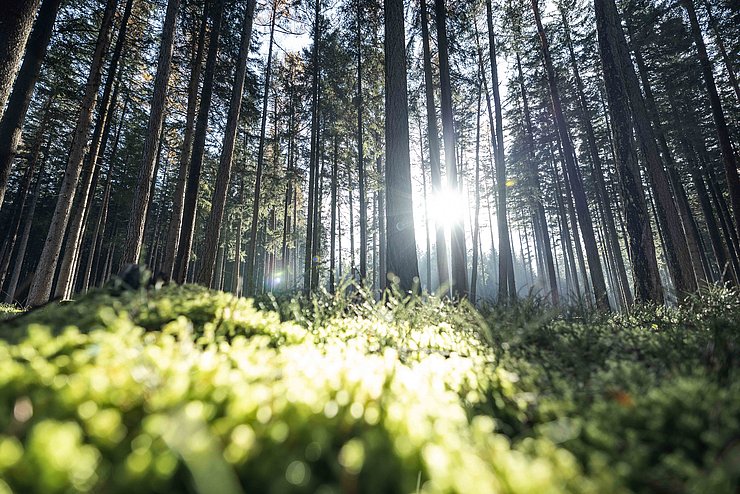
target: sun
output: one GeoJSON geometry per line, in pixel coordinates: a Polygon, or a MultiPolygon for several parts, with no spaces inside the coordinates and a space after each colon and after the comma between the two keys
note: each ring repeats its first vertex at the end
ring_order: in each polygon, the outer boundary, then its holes
{"type": "MultiPolygon", "coordinates": [[[[427,200],[427,209],[426,213],[429,221],[447,228],[464,221],[467,205],[466,198],[458,191],[453,189],[445,188],[440,191],[429,196],[427,200]]],[[[423,201],[417,207],[417,213],[421,217],[425,215],[423,201]]]]}

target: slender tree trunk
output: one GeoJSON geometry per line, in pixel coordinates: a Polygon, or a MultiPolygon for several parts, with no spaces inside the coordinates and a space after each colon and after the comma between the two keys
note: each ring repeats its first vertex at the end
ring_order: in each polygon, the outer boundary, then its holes
{"type": "MultiPolygon", "coordinates": [[[[432,191],[433,195],[439,196],[442,191],[440,155],[440,150],[432,74],[430,40],[426,0],[421,0],[421,16],[424,72],[425,84],[425,94],[427,125],[427,133],[429,144],[432,191]]],[[[435,240],[436,260],[438,276],[438,286],[449,289],[449,270],[447,260],[448,255],[444,229],[444,225],[435,219],[435,240]]]]}
{"type": "Polygon", "coordinates": [[[338,137],[335,133],[333,137],[334,145],[331,176],[331,201],[332,205],[331,209],[330,232],[330,252],[329,289],[330,293],[334,294],[336,281],[335,276],[336,223],[337,215],[337,193],[338,185],[337,180],[338,164],[337,160],[338,150],[338,137]]]}
{"type": "MultiPolygon", "coordinates": [[[[435,8],[437,29],[441,98],[441,108],[445,154],[445,160],[449,191],[458,191],[458,174],[455,150],[455,134],[452,101],[446,20],[446,9],[443,0],[435,0],[435,8]]],[[[461,218],[450,225],[451,241],[451,268],[450,285],[452,297],[466,297],[468,288],[467,275],[467,268],[465,264],[465,256],[466,252],[464,228],[463,222],[461,218]]]]}
{"type": "Polygon", "coordinates": [[[140,169],[129,218],[128,228],[121,259],[121,264],[135,264],[139,262],[149,201],[149,193],[152,183],[155,179],[154,170],[161,131],[163,126],[166,101],[170,75],[176,22],[180,6],[180,0],[168,0],[163,29],[160,42],[157,69],[151,103],[146,135],[143,150],[142,164],[140,169]]]}
{"type": "MultiPolygon", "coordinates": [[[[591,119],[591,112],[589,107],[570,35],[570,29],[567,15],[565,10],[561,10],[562,18],[566,33],[566,42],[568,47],[569,57],[575,80],[578,97],[580,122],[586,132],[586,139],[593,171],[592,175],[596,184],[596,199],[602,206],[606,231],[606,239],[609,249],[613,252],[619,252],[620,248],[613,213],[608,200],[608,194],[604,179],[605,175],[596,143],[595,134],[591,119]]],[[[627,276],[623,258],[619,254],[614,260],[620,285],[624,286],[627,295],[628,305],[631,305],[631,296],[629,292],[627,276]]]]}
{"type": "MultiPolygon", "coordinates": [[[[6,0],[0,20],[0,117],[2,117],[16,74],[20,60],[24,53],[29,35],[31,31],[39,4],[39,0],[6,0]]],[[[5,190],[0,190],[0,203],[2,203],[2,194],[5,190]]]]}
{"type": "Polygon", "coordinates": [[[376,158],[376,172],[380,182],[378,194],[379,235],[379,265],[378,267],[380,280],[378,285],[382,293],[387,287],[387,253],[386,220],[386,196],[385,173],[385,169],[383,166],[382,155],[378,154],[376,158]]]}
{"type": "MultiPolygon", "coordinates": [[[[473,244],[472,263],[470,291],[470,299],[474,304],[477,300],[477,294],[479,250],[479,238],[480,194],[480,130],[481,124],[480,120],[481,102],[481,86],[479,81],[477,104],[476,119],[476,135],[475,158],[475,182],[474,186],[475,192],[475,199],[473,229],[473,244]]],[[[485,77],[483,72],[479,70],[479,78],[485,77]]]]}
{"type": "Polygon", "coordinates": [[[311,109],[311,134],[309,168],[309,185],[306,232],[304,260],[304,291],[308,293],[311,289],[311,283],[313,268],[313,261],[314,215],[314,208],[315,202],[313,185],[317,178],[318,166],[317,154],[319,126],[319,84],[320,80],[319,61],[320,36],[321,4],[320,0],[315,0],[315,12],[312,56],[311,109]]]}
{"type": "MultiPolygon", "coordinates": [[[[10,227],[5,236],[5,240],[0,258],[0,289],[9,272],[9,268],[16,241],[24,219],[23,215],[25,211],[28,197],[36,167],[39,162],[44,137],[50,118],[50,110],[53,100],[53,95],[50,95],[45,103],[40,124],[35,136],[33,145],[30,150],[28,163],[13,203],[13,211],[9,223],[10,227]]],[[[54,134],[53,130],[49,136],[44,155],[44,160],[46,160],[50,144],[54,134]]]]}
{"type": "MultiPolygon", "coordinates": [[[[516,297],[516,289],[514,276],[513,259],[507,213],[507,186],[503,136],[503,120],[499,87],[496,50],[496,44],[493,25],[492,9],[490,0],[486,0],[486,9],[489,44],[489,53],[492,81],[492,90],[494,102],[496,143],[494,157],[496,168],[497,192],[497,223],[500,246],[499,265],[499,300],[511,299],[516,297]]],[[[493,122],[490,123],[493,129],[493,122]]]]}
{"type": "Polygon", "coordinates": [[[234,249],[234,265],[231,290],[236,296],[240,296],[240,291],[242,274],[240,269],[241,265],[241,248],[243,221],[244,189],[244,180],[243,177],[240,179],[239,196],[237,204],[237,225],[234,249]]]}
{"type": "Polygon", "coordinates": [[[533,206],[537,220],[543,255],[543,260],[546,267],[551,299],[554,305],[559,305],[559,292],[553,254],[543,201],[539,175],[534,154],[533,130],[532,122],[519,53],[517,51],[516,55],[518,75],[524,111],[527,149],[527,159],[530,176],[535,197],[533,206]]]}
{"type": "MultiPolygon", "coordinates": [[[[387,269],[404,292],[417,289],[419,276],[414,227],[410,164],[406,59],[405,46],[404,9],[402,0],[386,0],[384,4],[385,20],[385,114],[386,168],[385,181],[387,197],[387,269]]],[[[453,162],[451,171],[456,173],[454,169],[454,145],[451,138],[449,149],[453,162]]],[[[463,270],[463,278],[458,279],[463,292],[467,289],[465,279],[464,265],[463,270]]]]}
{"type": "Polygon", "coordinates": [[[119,144],[123,126],[127,115],[127,111],[131,96],[127,93],[121,112],[118,125],[114,139],[108,167],[106,180],[101,207],[92,237],[93,241],[91,250],[88,256],[87,266],[85,270],[86,274],[83,284],[82,291],[86,291],[92,282],[93,286],[98,279],[100,259],[102,252],[111,193],[111,182],[116,156],[119,149],[119,144]]]}
{"type": "Polygon", "coordinates": [[[34,217],[36,207],[44,174],[44,170],[47,159],[48,150],[49,146],[47,144],[45,156],[41,163],[37,174],[36,183],[29,202],[24,212],[23,216],[24,220],[23,227],[16,249],[15,255],[13,261],[13,269],[7,286],[5,302],[11,304],[15,301],[15,294],[25,258],[26,250],[34,217]]]}
{"type": "Polygon", "coordinates": [[[197,47],[193,50],[191,62],[191,74],[188,86],[188,99],[182,149],[180,155],[178,175],[175,190],[173,195],[172,212],[168,228],[167,239],[164,257],[161,268],[166,278],[172,278],[175,260],[179,246],[180,232],[182,224],[183,204],[193,141],[196,115],[198,107],[198,90],[200,75],[203,59],[207,24],[208,0],[204,4],[202,18],[196,42],[197,47]]]}
{"type": "Polygon", "coordinates": [[[200,178],[204,155],[208,121],[213,93],[215,71],[219,46],[219,42],[224,6],[224,0],[214,0],[211,13],[212,26],[200,103],[196,124],[193,144],[184,198],[181,231],[174,271],[174,280],[180,283],[184,282],[190,261],[194,234],[198,193],[200,178]]]}
{"type": "Polygon", "coordinates": [[[367,209],[366,186],[366,176],[364,163],[363,120],[362,64],[362,26],[361,22],[362,14],[362,1],[358,0],[357,5],[357,23],[356,27],[357,47],[357,136],[358,162],[359,202],[360,238],[360,283],[364,285],[367,275],[367,209]]]}
{"type": "Polygon", "coordinates": [[[627,250],[632,265],[635,300],[663,303],[663,291],[655,252],[654,237],[649,218],[647,203],[634,148],[632,133],[631,117],[624,77],[620,74],[616,38],[622,33],[614,33],[615,26],[610,19],[606,5],[607,0],[595,0],[598,39],[611,121],[612,141],[626,222],[627,238],[627,250]]]}
{"type": "Polygon", "coordinates": [[[28,304],[34,306],[41,305],[49,300],[55,272],[66,228],[68,223],[83,162],[91,120],[102,76],[103,63],[109,42],[111,28],[116,4],[116,0],[107,0],[103,14],[103,18],[96,43],[81,105],[72,140],[72,146],[49,229],[29,293],[28,304]]]}
{"type": "Polygon", "coordinates": [[[692,0],[680,0],[688,14],[693,38],[696,46],[704,80],[715,124],[727,182],[735,223],[736,230],[740,231],[740,179],[738,175],[738,165],[731,142],[728,128],[719,96],[715,83],[711,63],[708,56],[692,0]]]}
{"type": "Polygon", "coordinates": [[[598,0],[603,3],[604,22],[611,26],[612,35],[606,40],[613,43],[612,54],[618,57],[616,60],[626,92],[632,114],[632,122],[646,166],[655,197],[657,217],[660,226],[664,231],[664,237],[666,244],[665,255],[675,288],[682,295],[696,290],[697,285],[692,266],[688,245],[681,225],[681,221],[658,149],[646,106],[632,62],[614,0],[598,0]]]}
{"type": "Polygon", "coordinates": [[[723,63],[727,72],[730,83],[733,88],[738,103],[740,103],[740,88],[732,61],[728,53],[718,25],[712,11],[711,3],[706,0],[701,0],[708,14],[709,24],[714,32],[716,43],[722,57],[723,63]]]}
{"type": "Polygon", "coordinates": [[[541,45],[544,65],[546,70],[553,111],[562,147],[570,184],[573,193],[578,220],[583,238],[591,276],[596,305],[600,309],[610,309],[605,280],[596,242],[590,213],[581,178],[573,158],[573,150],[562,108],[553,65],[545,32],[542,24],[537,0],[532,0],[532,5],[541,45]]]}
{"type": "Polygon", "coordinates": [[[82,245],[82,234],[99,176],[98,160],[105,150],[109,133],[113,109],[116,103],[121,77],[121,72],[118,67],[125,46],[128,23],[131,13],[133,0],[127,0],[125,7],[107,75],[99,107],[99,111],[92,137],[88,150],[87,157],[81,176],[80,184],[68,229],[63,258],[60,267],[55,290],[55,296],[64,299],[71,298],[74,287],[76,264],[82,245]]]}
{"type": "MultiPolygon", "coordinates": [[[[22,130],[34,90],[53,30],[61,0],[43,0],[39,9],[39,13],[28,41],[24,58],[8,101],[8,105],[0,120],[0,206],[2,205],[9,175],[21,138],[22,130]]],[[[33,1],[26,1],[26,7],[32,6],[33,1]]],[[[4,29],[3,21],[0,21],[0,30],[4,29]]]]}
{"type": "Polygon", "coordinates": [[[254,279],[253,274],[256,252],[257,228],[259,217],[264,155],[266,135],[266,129],[271,75],[272,69],[272,55],[277,4],[274,2],[270,23],[270,33],[268,49],[268,54],[263,93],[262,109],[259,145],[257,159],[255,185],[253,195],[253,200],[251,224],[250,229],[250,247],[247,254],[247,260],[246,275],[248,278],[248,284],[247,295],[250,296],[254,295],[254,286],[249,282],[254,279]]]}
{"type": "MultiPolygon", "coordinates": [[[[234,147],[242,102],[254,13],[256,0],[249,0],[247,4],[242,28],[240,44],[225,131],[223,140],[218,172],[211,202],[212,207],[206,223],[205,241],[201,255],[202,260],[201,269],[198,279],[199,283],[207,286],[211,284],[213,273],[215,257],[215,248],[219,243],[219,236],[223,219],[227,194],[230,182],[234,147]]],[[[267,95],[269,90],[271,62],[268,58],[263,112],[266,110],[267,95]]],[[[263,116],[262,131],[258,161],[262,159],[263,154],[264,138],[265,112],[263,116]]],[[[256,187],[260,188],[261,176],[261,167],[258,162],[256,182],[256,187]]],[[[270,44],[268,54],[271,58],[272,42],[272,35],[274,31],[274,12],[272,18],[270,44]]],[[[258,195],[256,193],[254,207],[256,212],[259,206],[258,195]]]]}

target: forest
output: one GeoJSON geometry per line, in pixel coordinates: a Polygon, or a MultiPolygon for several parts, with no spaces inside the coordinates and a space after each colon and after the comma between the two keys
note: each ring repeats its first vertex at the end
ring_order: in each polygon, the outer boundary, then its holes
{"type": "Polygon", "coordinates": [[[740,7],[734,0],[5,0],[0,1],[0,493],[514,493],[740,493],[740,7]]]}

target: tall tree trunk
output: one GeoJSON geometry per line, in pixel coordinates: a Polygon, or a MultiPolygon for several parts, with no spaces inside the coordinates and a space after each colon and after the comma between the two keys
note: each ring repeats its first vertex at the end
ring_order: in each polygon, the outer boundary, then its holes
{"type": "Polygon", "coordinates": [[[312,63],[311,102],[311,140],[310,144],[308,200],[304,260],[304,292],[310,292],[313,266],[314,215],[315,200],[314,195],[314,184],[317,178],[318,168],[317,154],[319,126],[319,87],[320,79],[319,62],[321,7],[321,0],[315,0],[313,43],[311,65],[312,63]]]}
{"type": "MultiPolygon", "coordinates": [[[[409,142],[407,81],[405,43],[404,13],[403,0],[386,0],[384,4],[385,20],[385,110],[386,172],[385,181],[387,197],[387,270],[392,274],[400,289],[406,292],[417,289],[419,275],[414,228],[409,142]]],[[[451,138],[449,150],[453,160],[451,171],[454,171],[454,146],[451,138]]],[[[463,278],[456,280],[462,283],[462,291],[466,290],[463,265],[463,278]]]]}
{"type": "Polygon", "coordinates": [[[88,75],[78,117],[72,139],[72,146],[49,229],[29,293],[28,301],[29,305],[36,306],[47,302],[50,298],[54,275],[71,211],[82,167],[92,115],[95,105],[102,76],[103,63],[108,45],[117,0],[107,0],[88,75]]]}
{"type": "Polygon", "coordinates": [[[338,150],[338,136],[335,134],[333,138],[334,143],[331,176],[331,203],[330,236],[330,258],[329,281],[329,291],[333,294],[335,290],[335,263],[336,235],[337,203],[337,193],[338,185],[337,180],[338,164],[337,160],[338,150]]]}
{"type": "MultiPolygon", "coordinates": [[[[480,81],[479,80],[476,116],[476,134],[475,157],[475,182],[474,186],[475,192],[474,221],[473,219],[473,244],[472,263],[470,287],[470,299],[474,304],[477,300],[477,294],[479,250],[479,231],[480,227],[479,223],[480,209],[480,130],[481,124],[480,120],[481,102],[481,98],[482,94],[480,81]]],[[[484,73],[479,69],[479,79],[484,77],[484,73]]]]}
{"type": "Polygon", "coordinates": [[[357,49],[357,136],[359,201],[360,239],[360,283],[364,285],[367,275],[367,208],[366,185],[366,176],[364,163],[363,120],[362,64],[362,26],[361,22],[362,10],[362,1],[358,0],[357,5],[357,26],[356,24],[357,49]]]}
{"type": "Polygon", "coordinates": [[[48,151],[49,147],[47,144],[45,154],[38,171],[35,185],[30,200],[24,212],[23,216],[24,220],[22,232],[18,242],[13,260],[13,267],[6,291],[6,295],[5,302],[10,304],[15,301],[15,295],[23,264],[25,258],[26,250],[37,204],[44,172],[45,165],[48,158],[48,151]]]}
{"type": "Polygon", "coordinates": [[[135,264],[139,262],[148,208],[150,186],[155,179],[154,170],[161,131],[163,126],[167,92],[170,77],[174,38],[177,18],[181,0],[168,0],[159,49],[158,63],[150,109],[149,117],[143,151],[142,164],[140,169],[129,218],[128,228],[121,259],[121,264],[135,264]]]}
{"type": "MultiPolygon", "coordinates": [[[[235,140],[242,102],[254,13],[256,0],[249,0],[247,4],[241,34],[241,39],[229,106],[229,110],[223,139],[218,172],[211,202],[212,206],[206,225],[205,236],[205,241],[201,255],[202,260],[201,269],[198,279],[199,283],[207,286],[211,284],[213,273],[216,247],[219,243],[219,235],[224,214],[227,193],[230,181],[235,140]]],[[[263,124],[258,162],[262,159],[267,96],[269,90],[271,63],[268,59],[267,71],[265,81],[265,100],[263,106],[263,124]]],[[[271,27],[271,36],[268,56],[271,57],[272,43],[272,34],[274,30],[274,12],[271,27]]],[[[258,189],[261,181],[261,168],[258,163],[256,182],[258,189]]],[[[257,194],[254,206],[256,211],[259,206],[257,194]]]]}
{"type": "Polygon", "coordinates": [[[82,292],[86,291],[91,284],[95,284],[98,278],[100,261],[102,253],[111,194],[112,178],[116,156],[119,149],[119,144],[124,122],[127,115],[127,111],[131,96],[127,93],[121,112],[118,125],[114,139],[108,167],[105,186],[101,205],[94,232],[92,236],[93,242],[91,250],[88,256],[88,262],[85,270],[86,274],[83,283],[82,292]]]}
{"type": "Polygon", "coordinates": [[[387,249],[386,226],[386,191],[384,170],[382,159],[382,155],[378,154],[376,158],[376,172],[380,181],[378,193],[379,236],[379,259],[378,268],[380,280],[379,281],[379,288],[382,293],[387,287],[387,249]]]}
{"type": "Polygon", "coordinates": [[[192,54],[191,61],[191,73],[187,91],[188,97],[183,143],[179,160],[178,175],[172,202],[172,212],[168,228],[167,239],[164,257],[161,268],[166,278],[172,278],[175,260],[179,245],[183,209],[184,197],[194,134],[195,120],[198,107],[198,90],[200,75],[205,49],[205,42],[208,14],[208,0],[205,0],[200,27],[192,54]]]}
{"type": "Polygon", "coordinates": [[[80,184],[67,233],[67,237],[62,262],[60,267],[55,290],[55,297],[66,299],[71,297],[74,286],[74,277],[77,259],[81,250],[82,234],[97,183],[99,172],[98,160],[105,150],[109,133],[112,114],[115,106],[121,79],[121,72],[118,67],[125,46],[128,21],[131,14],[133,0],[127,0],[119,29],[118,35],[111,59],[99,107],[98,115],[90,144],[88,149],[87,158],[81,175],[80,184]],[[116,89],[112,90],[115,83],[116,89]]]}
{"type": "MultiPolygon", "coordinates": [[[[24,58],[8,101],[8,105],[0,120],[0,205],[2,205],[9,175],[21,138],[22,129],[43,61],[50,41],[61,0],[43,0],[39,9],[39,13],[28,41],[24,58]]],[[[0,21],[0,31],[3,27],[3,21],[0,21]]],[[[34,3],[26,1],[27,7],[34,3]]]]}
{"type": "MultiPolygon", "coordinates": [[[[503,130],[503,120],[499,87],[495,38],[491,2],[490,0],[486,0],[486,11],[489,42],[489,53],[492,82],[492,90],[494,101],[496,144],[494,157],[496,168],[497,192],[497,224],[500,248],[499,265],[499,300],[511,299],[516,297],[516,291],[510,235],[507,214],[507,185],[504,153],[503,130]]],[[[490,123],[493,129],[493,122],[490,123]]]]}
{"type": "MultiPolygon", "coordinates": [[[[6,0],[0,20],[0,117],[2,117],[18,68],[19,62],[24,53],[29,35],[31,31],[39,4],[39,0],[6,0]]],[[[2,192],[0,192],[0,204],[2,201],[2,192]]]]}
{"type": "Polygon", "coordinates": [[[654,237],[650,223],[645,193],[643,188],[632,136],[632,117],[628,103],[627,92],[623,76],[620,75],[616,39],[621,33],[614,33],[615,25],[610,18],[605,3],[609,0],[595,0],[598,39],[611,122],[613,151],[622,195],[622,204],[626,221],[628,255],[632,265],[635,300],[663,303],[663,291],[655,252],[654,237]]]}
{"type": "MultiPolygon", "coordinates": [[[[605,175],[596,142],[595,134],[591,119],[591,112],[585,94],[584,86],[576,58],[570,33],[570,28],[566,11],[562,9],[561,13],[566,35],[566,42],[568,47],[569,57],[575,80],[578,97],[580,122],[586,132],[586,139],[593,171],[592,175],[596,184],[596,199],[602,206],[606,231],[606,241],[611,252],[621,252],[613,214],[608,198],[608,194],[604,179],[605,175]]],[[[627,296],[628,305],[631,305],[631,295],[628,288],[629,284],[622,254],[614,257],[619,282],[624,288],[624,292],[627,296]]]]}
{"type": "Polygon", "coordinates": [[[646,65],[642,55],[641,47],[635,46],[636,40],[635,33],[630,24],[628,24],[628,31],[633,45],[632,50],[636,61],[641,82],[647,111],[651,119],[660,150],[666,165],[669,182],[672,188],[677,208],[679,213],[691,259],[695,277],[698,282],[707,281],[701,262],[700,241],[699,233],[695,224],[693,214],[690,208],[683,185],[676,169],[676,164],[668,144],[661,124],[660,117],[650,83],[646,65]]]}
{"type": "MultiPolygon", "coordinates": [[[[448,187],[451,192],[458,190],[458,174],[455,149],[455,134],[452,101],[452,97],[446,25],[446,9],[443,0],[435,0],[435,7],[437,31],[441,97],[441,108],[445,154],[445,160],[448,182],[448,187]]],[[[450,287],[452,296],[461,298],[467,295],[468,286],[465,259],[466,252],[463,220],[459,218],[450,226],[451,240],[451,266],[450,287]]]]}
{"type": "Polygon", "coordinates": [[[591,217],[581,178],[573,158],[573,149],[562,108],[554,70],[545,33],[540,16],[538,0],[532,0],[532,5],[541,45],[555,120],[562,147],[570,184],[573,193],[578,220],[583,238],[591,276],[596,305],[600,309],[610,310],[605,280],[597,246],[591,217]]]}
{"type": "Polygon", "coordinates": [[[173,274],[174,280],[180,283],[184,282],[187,273],[191,255],[195,225],[198,192],[203,161],[209,116],[213,92],[215,72],[219,47],[219,42],[224,6],[224,0],[215,0],[211,7],[211,33],[204,75],[203,85],[198,113],[184,198],[182,220],[179,244],[173,274]]]}
{"type": "MultiPolygon", "coordinates": [[[[427,133],[429,145],[431,182],[433,195],[439,196],[442,191],[440,155],[440,150],[432,74],[431,57],[428,23],[428,14],[426,0],[421,0],[421,15],[424,75],[425,83],[425,97],[427,124],[427,133]]],[[[447,249],[444,225],[434,217],[435,225],[435,240],[436,260],[438,276],[438,286],[449,289],[449,274],[447,249]]]]}
{"type": "MultiPolygon", "coordinates": [[[[0,289],[9,272],[9,268],[14,247],[24,219],[25,206],[37,165],[38,165],[45,134],[51,116],[50,111],[54,96],[50,95],[45,103],[39,127],[34,138],[34,143],[29,152],[28,163],[17,192],[13,204],[13,209],[9,223],[9,229],[6,233],[0,260],[0,289]]],[[[44,160],[46,160],[50,143],[55,132],[51,131],[44,156],[44,160]]]]}
{"type": "Polygon", "coordinates": [[[737,100],[740,105],[740,88],[732,61],[728,53],[718,25],[712,11],[712,5],[706,0],[701,0],[707,12],[709,24],[714,32],[717,46],[722,57],[723,63],[728,74],[729,81],[734,91],[737,100]]]}
{"type": "Polygon", "coordinates": [[[648,174],[655,196],[658,223],[663,230],[666,244],[665,254],[674,285],[679,294],[689,293],[696,290],[697,285],[692,266],[688,245],[681,225],[681,221],[658,149],[645,102],[642,95],[623,31],[622,32],[620,18],[613,0],[601,0],[603,4],[605,22],[613,26],[608,40],[614,44],[612,54],[618,57],[616,61],[626,92],[632,114],[632,122],[641,152],[644,158],[648,174]]]}
{"type": "Polygon", "coordinates": [[[554,305],[559,305],[559,294],[556,271],[553,256],[553,250],[551,244],[546,215],[544,207],[539,175],[534,154],[533,132],[532,121],[524,80],[519,53],[517,51],[516,55],[518,75],[525,119],[525,130],[527,149],[527,161],[533,194],[535,195],[533,208],[537,219],[539,234],[541,241],[541,248],[549,282],[550,295],[554,305]]]}
{"type": "Polygon", "coordinates": [[[740,179],[738,175],[738,165],[731,142],[729,131],[715,83],[711,63],[708,56],[692,0],[680,0],[688,14],[693,38],[696,46],[704,80],[715,124],[727,182],[735,223],[736,230],[740,232],[740,179]]]}
{"type": "Polygon", "coordinates": [[[248,284],[247,295],[250,296],[254,295],[254,286],[250,285],[250,281],[254,279],[253,274],[256,252],[257,228],[259,219],[260,201],[262,191],[261,186],[262,179],[266,132],[271,73],[272,69],[272,55],[274,35],[277,4],[274,2],[271,16],[270,25],[270,32],[263,94],[260,136],[257,159],[255,183],[253,195],[252,217],[251,219],[249,247],[247,258],[246,276],[248,276],[248,284]]]}
{"type": "Polygon", "coordinates": [[[241,267],[241,249],[243,222],[244,189],[244,180],[243,177],[240,179],[239,194],[237,205],[237,225],[234,249],[234,265],[231,290],[233,294],[240,297],[241,280],[242,276],[241,267]]]}

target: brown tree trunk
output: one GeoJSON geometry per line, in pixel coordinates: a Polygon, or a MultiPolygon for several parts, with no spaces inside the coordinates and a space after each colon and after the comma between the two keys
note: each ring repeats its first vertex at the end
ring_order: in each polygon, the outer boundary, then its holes
{"type": "Polygon", "coordinates": [[[688,14],[693,38],[696,46],[704,80],[715,124],[727,182],[735,223],[736,230],[740,232],[740,179],[738,175],[738,167],[721,103],[715,83],[711,63],[708,56],[692,0],[680,0],[688,14]]]}
{"type": "Polygon", "coordinates": [[[118,68],[126,40],[127,25],[131,14],[133,0],[127,0],[119,29],[118,35],[111,59],[100,103],[100,107],[84,167],[82,171],[79,189],[72,215],[67,231],[67,236],[62,263],[60,267],[55,290],[55,298],[70,299],[73,291],[76,267],[82,240],[82,233],[96,187],[99,174],[98,160],[105,150],[110,126],[112,110],[115,106],[121,79],[121,73],[118,68]],[[116,85],[115,92],[112,88],[116,85]]]}
{"type": "Polygon", "coordinates": [[[598,39],[611,120],[613,150],[621,189],[628,241],[627,248],[633,271],[634,292],[636,301],[652,301],[656,303],[663,303],[663,292],[655,252],[654,238],[650,223],[645,194],[643,188],[633,143],[631,117],[624,79],[620,74],[616,41],[613,39],[620,34],[614,33],[615,27],[604,4],[609,0],[595,0],[598,39]]]}
{"type": "MultiPolygon", "coordinates": [[[[19,62],[24,53],[27,41],[32,28],[40,0],[5,0],[0,21],[0,117],[2,117],[18,68],[19,62]]],[[[0,193],[0,204],[2,201],[3,189],[0,193]]]]}
{"type": "Polygon", "coordinates": [[[188,271],[193,244],[198,193],[200,182],[200,177],[203,161],[209,116],[213,92],[215,72],[219,47],[219,42],[224,6],[224,0],[217,0],[212,4],[211,19],[211,33],[204,75],[203,85],[194,136],[193,146],[186,185],[183,207],[183,212],[179,244],[173,272],[173,279],[180,283],[184,282],[188,271]]]}
{"type": "MultiPolygon", "coordinates": [[[[206,286],[210,285],[212,281],[216,249],[219,244],[219,236],[223,219],[228,188],[230,182],[234,147],[242,102],[249,50],[256,0],[249,0],[247,4],[242,28],[240,44],[225,131],[223,140],[218,172],[211,202],[212,207],[206,223],[205,240],[201,254],[202,262],[198,282],[206,286]]],[[[269,89],[271,63],[268,61],[265,83],[265,105],[269,89]]],[[[263,123],[260,149],[260,153],[263,152],[264,127],[265,115],[263,115],[263,123]]],[[[261,178],[260,174],[261,168],[258,163],[258,173],[256,178],[257,188],[260,184],[261,178]]],[[[272,30],[268,55],[271,56],[272,42],[272,30]]],[[[255,211],[260,206],[255,201],[255,211]]],[[[262,153],[258,154],[258,160],[262,159],[262,153]]],[[[274,31],[274,13],[272,26],[274,31]]],[[[263,111],[267,110],[264,105],[263,111]]]]}
{"type": "Polygon", "coordinates": [[[168,0],[159,49],[158,61],[153,93],[151,101],[149,117],[143,151],[142,164],[140,168],[130,214],[127,232],[121,259],[121,265],[138,263],[144,234],[145,223],[148,211],[149,197],[151,185],[155,179],[154,169],[160,143],[160,137],[165,116],[165,110],[171,67],[176,22],[180,6],[180,0],[168,0]]]}
{"type": "Polygon", "coordinates": [[[25,256],[36,207],[44,174],[44,170],[48,155],[49,146],[47,144],[45,156],[42,161],[37,174],[36,183],[28,204],[23,215],[24,220],[22,232],[17,245],[15,254],[13,258],[13,267],[6,291],[6,295],[5,302],[11,304],[15,301],[15,294],[20,276],[25,256]]]}
{"type": "Polygon", "coordinates": [[[168,228],[166,246],[161,269],[166,278],[172,278],[175,260],[179,245],[180,233],[182,222],[184,196],[192,147],[196,115],[198,107],[198,88],[203,59],[208,15],[208,0],[204,4],[202,18],[195,44],[197,47],[192,50],[191,73],[188,88],[188,97],[185,128],[179,162],[178,175],[172,202],[172,212],[168,228]]]}
{"type": "MultiPolygon", "coordinates": [[[[386,0],[384,4],[385,20],[385,111],[386,170],[385,179],[387,199],[387,268],[389,275],[392,274],[400,289],[407,292],[417,289],[419,277],[414,226],[410,164],[406,59],[405,46],[404,9],[402,0],[386,0]]],[[[455,280],[461,285],[463,291],[467,289],[464,277],[455,280]]],[[[454,153],[451,139],[449,153],[453,158],[453,164],[450,170],[454,172],[454,153]]],[[[451,110],[451,101],[448,109],[451,110]]]]}
{"type": "Polygon", "coordinates": [[[47,302],[50,298],[54,275],[71,211],[82,167],[92,115],[97,97],[102,75],[103,63],[108,45],[117,0],[107,0],[104,10],[102,21],[95,47],[75,129],[73,133],[71,150],[46,239],[44,245],[29,293],[28,301],[29,305],[36,306],[47,302]]]}
{"type": "MultiPolygon", "coordinates": [[[[433,195],[439,195],[442,190],[441,177],[440,150],[432,74],[431,57],[428,23],[428,14],[426,0],[421,0],[421,16],[424,76],[425,82],[425,97],[427,124],[427,133],[429,145],[432,191],[433,195]]],[[[441,222],[435,221],[435,240],[436,260],[438,275],[438,285],[448,289],[449,279],[449,271],[447,259],[447,248],[444,227],[441,222]]]]}
{"type": "Polygon", "coordinates": [[[562,147],[570,184],[573,193],[578,220],[583,237],[586,254],[591,274],[593,289],[597,308],[610,310],[605,280],[596,242],[592,220],[582,182],[574,161],[572,144],[568,135],[567,126],[561,105],[560,96],[556,81],[554,69],[545,32],[542,24],[537,0],[531,0],[539,35],[552,103],[553,112],[562,147]]]}
{"type": "MultiPolygon", "coordinates": [[[[435,0],[435,8],[437,29],[441,98],[441,109],[445,155],[445,160],[448,182],[448,187],[451,192],[458,190],[458,173],[455,149],[455,134],[452,101],[452,97],[446,25],[446,11],[444,0],[435,0]]],[[[450,226],[451,242],[451,258],[450,287],[452,296],[462,298],[466,296],[468,288],[467,275],[467,268],[465,264],[465,257],[466,253],[464,227],[461,217],[450,226]]],[[[409,135],[407,129],[405,135],[409,135]]],[[[409,201],[411,196],[409,191],[409,201]]]]}
{"type": "MultiPolygon", "coordinates": [[[[611,252],[620,252],[620,248],[613,213],[608,200],[608,194],[604,179],[605,175],[596,143],[595,134],[591,120],[591,114],[586,97],[570,34],[570,29],[566,12],[561,10],[563,22],[566,32],[566,41],[569,53],[569,57],[575,80],[578,95],[579,113],[581,124],[586,132],[586,139],[593,171],[592,175],[596,184],[596,200],[602,206],[606,231],[606,241],[611,252]]],[[[618,284],[622,286],[627,300],[627,304],[631,305],[632,299],[623,258],[621,254],[614,257],[614,263],[616,267],[618,284]]]]}
{"type": "Polygon", "coordinates": [[[312,287],[313,258],[314,220],[314,208],[315,204],[314,187],[318,172],[318,166],[317,153],[319,128],[319,86],[320,82],[319,59],[321,8],[321,0],[315,0],[314,26],[312,56],[311,109],[311,135],[309,165],[308,201],[304,259],[304,291],[308,293],[312,287]]]}
{"type": "MultiPolygon", "coordinates": [[[[40,7],[38,16],[28,40],[25,55],[6,108],[0,120],[0,205],[2,205],[9,175],[21,138],[22,129],[42,64],[44,60],[59,8],[61,0],[43,0],[40,7]]],[[[4,22],[0,21],[0,30],[4,22]]],[[[34,3],[26,1],[28,5],[34,3]]]]}
{"type": "MultiPolygon", "coordinates": [[[[486,0],[486,9],[489,44],[489,55],[491,68],[492,84],[491,88],[494,100],[495,120],[495,139],[496,145],[494,155],[496,171],[497,197],[497,224],[499,240],[499,280],[498,295],[500,301],[516,298],[516,289],[514,276],[513,259],[507,213],[507,184],[504,154],[503,123],[497,64],[496,47],[493,25],[491,1],[486,0]]],[[[493,130],[493,122],[491,124],[493,130]]]]}

